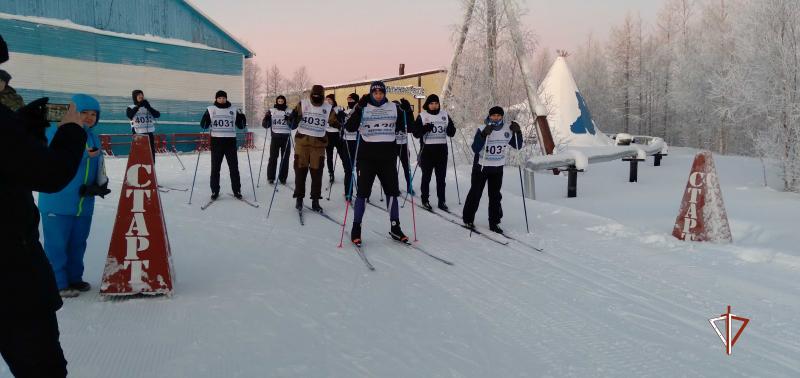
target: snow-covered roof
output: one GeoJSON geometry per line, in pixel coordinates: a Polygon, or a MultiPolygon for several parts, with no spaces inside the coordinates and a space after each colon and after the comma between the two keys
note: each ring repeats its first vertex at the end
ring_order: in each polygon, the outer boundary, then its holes
{"type": "Polygon", "coordinates": [[[75,30],[101,35],[111,36],[115,37],[156,43],[217,51],[235,53],[237,52],[215,48],[207,45],[174,38],[166,38],[149,34],[141,35],[108,31],[99,29],[89,26],[77,24],[69,20],[63,19],[46,18],[42,17],[17,15],[5,13],[0,13],[0,19],[4,19],[21,21],[75,30]]]}
{"type": "Polygon", "coordinates": [[[245,43],[237,38],[205,13],[201,10],[189,0],[183,0],[184,3],[191,9],[207,20],[215,27],[221,31],[246,50],[253,56],[256,55],[253,49],[251,48],[245,43]]]}
{"type": "Polygon", "coordinates": [[[401,75],[393,77],[385,78],[379,78],[367,79],[343,83],[325,85],[325,89],[335,89],[345,87],[351,87],[371,84],[372,82],[377,81],[393,81],[405,79],[413,77],[421,76],[439,73],[445,73],[448,71],[444,69],[437,69],[435,70],[431,70],[423,71],[401,75]]]}

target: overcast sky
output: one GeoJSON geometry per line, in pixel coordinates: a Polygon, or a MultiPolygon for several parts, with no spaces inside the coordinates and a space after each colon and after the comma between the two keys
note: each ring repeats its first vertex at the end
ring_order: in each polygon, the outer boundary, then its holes
{"type": "MultiPolygon", "coordinates": [[[[338,0],[334,1],[314,0],[191,0],[197,6],[239,39],[255,50],[257,62],[264,68],[276,64],[287,77],[299,66],[306,65],[314,82],[332,84],[362,79],[396,75],[398,63],[406,63],[406,72],[446,68],[450,61],[453,48],[451,38],[453,28],[460,23],[463,16],[460,0],[338,0]]],[[[611,0],[597,1],[575,0],[520,0],[521,4],[529,11],[522,21],[537,34],[540,45],[551,49],[564,48],[572,51],[590,32],[604,39],[610,27],[621,22],[627,12],[640,13],[646,22],[652,21],[663,1],[657,0],[611,0]]]]}

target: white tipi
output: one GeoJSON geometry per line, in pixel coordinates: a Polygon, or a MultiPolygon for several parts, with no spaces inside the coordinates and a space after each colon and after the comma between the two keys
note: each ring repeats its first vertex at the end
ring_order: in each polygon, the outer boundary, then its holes
{"type": "Polygon", "coordinates": [[[564,53],[560,53],[542,82],[538,90],[541,102],[546,108],[548,121],[557,151],[565,147],[584,147],[613,145],[613,141],[599,130],[593,119],[586,103],[579,91],[566,61],[564,53]]]}

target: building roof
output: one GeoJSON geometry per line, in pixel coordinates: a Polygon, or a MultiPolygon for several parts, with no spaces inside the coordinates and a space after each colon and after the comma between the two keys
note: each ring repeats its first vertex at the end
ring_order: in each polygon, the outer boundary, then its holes
{"type": "Polygon", "coordinates": [[[190,9],[209,22],[217,29],[222,33],[229,37],[233,42],[247,53],[244,54],[246,58],[250,58],[256,55],[250,47],[243,42],[236,38],[233,34],[229,32],[207,15],[203,12],[189,0],[182,0],[190,9]]]}
{"type": "Polygon", "coordinates": [[[432,70],[424,71],[402,75],[388,78],[380,78],[337,84],[329,85],[325,85],[326,90],[331,89],[336,89],[350,87],[360,86],[364,85],[368,85],[375,81],[393,81],[416,77],[420,76],[429,75],[440,73],[446,73],[448,70],[440,69],[432,70]]]}

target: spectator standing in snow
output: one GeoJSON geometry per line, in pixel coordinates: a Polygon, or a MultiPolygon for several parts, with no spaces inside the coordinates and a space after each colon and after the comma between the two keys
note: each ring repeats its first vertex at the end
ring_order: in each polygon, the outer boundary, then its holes
{"type": "MultiPolygon", "coordinates": [[[[48,146],[43,132],[49,125],[46,119],[46,99],[39,99],[22,108],[15,114],[6,106],[0,103],[0,126],[5,140],[12,141],[0,149],[0,161],[13,162],[24,156],[25,164],[0,164],[0,197],[5,200],[4,215],[0,220],[0,286],[4,288],[0,301],[0,353],[14,375],[21,377],[63,377],[67,375],[66,362],[59,340],[58,320],[55,312],[63,306],[52,271],[39,240],[39,215],[31,191],[54,193],[64,188],[75,175],[85,150],[86,134],[79,124],[80,116],[72,105],[55,131],[48,146]]],[[[8,60],[7,46],[0,35],[0,64],[8,60]]]]}
{"type": "Polygon", "coordinates": [[[271,130],[270,153],[267,168],[267,179],[270,184],[274,184],[278,165],[280,165],[280,171],[277,176],[281,184],[285,184],[288,176],[289,162],[290,153],[288,140],[291,136],[291,129],[288,123],[288,117],[290,112],[287,109],[286,99],[282,94],[276,98],[274,106],[266,112],[262,122],[262,127],[271,130]],[[277,162],[280,155],[280,163],[277,162]]]}
{"type": "Polygon", "coordinates": [[[10,86],[11,75],[4,70],[0,70],[0,104],[4,105],[14,112],[24,106],[23,98],[18,94],[14,88],[10,86]]]}
{"type": "Polygon", "coordinates": [[[471,186],[463,209],[462,220],[467,227],[474,228],[474,220],[484,188],[488,181],[489,213],[490,230],[502,234],[503,230],[499,226],[503,215],[501,204],[502,197],[501,192],[504,166],[507,158],[509,147],[521,149],[523,145],[522,133],[519,125],[515,121],[508,125],[503,121],[504,111],[501,107],[496,106],[491,108],[483,128],[476,131],[472,145],[472,149],[475,154],[471,177],[471,186]]]}
{"type": "MultiPolygon", "coordinates": [[[[100,117],[100,106],[96,99],[87,95],[78,94],[71,98],[81,117],[81,122],[87,137],[84,153],[78,170],[66,188],[56,193],[40,193],[38,202],[41,215],[44,238],[44,248],[54,272],[60,295],[64,297],[73,297],[91,289],[90,284],[83,280],[84,265],[83,260],[91,227],[95,196],[103,197],[111,191],[107,189],[108,181],[104,171],[102,151],[100,149],[100,140],[93,130],[100,117]]],[[[47,130],[48,140],[52,140],[56,130],[52,128],[47,130]]]]}
{"type": "Polygon", "coordinates": [[[455,135],[456,129],[451,118],[445,110],[440,109],[440,103],[437,95],[433,94],[428,96],[419,115],[416,120],[413,128],[415,137],[420,138],[420,167],[422,172],[421,193],[422,206],[429,210],[433,210],[429,200],[430,194],[429,187],[433,172],[435,173],[437,190],[438,208],[444,211],[448,210],[445,195],[448,154],[447,138],[455,135]]]}
{"type": "Polygon", "coordinates": [[[238,199],[242,199],[240,177],[238,165],[236,129],[244,129],[246,122],[245,115],[228,101],[226,92],[221,90],[216,92],[214,104],[208,107],[201,120],[201,128],[210,130],[211,160],[212,164],[210,182],[212,194],[210,199],[215,200],[219,198],[220,184],[220,173],[223,157],[227,162],[230,174],[233,195],[238,199]]]}
{"type": "Polygon", "coordinates": [[[132,91],[132,96],[133,104],[128,107],[126,111],[127,116],[131,122],[132,134],[148,135],[154,164],[156,154],[155,137],[156,119],[160,117],[160,112],[152,108],[148,100],[145,99],[144,94],[142,90],[137,89],[132,91]]]}
{"type": "Polygon", "coordinates": [[[296,185],[294,195],[297,210],[302,210],[306,189],[306,178],[310,172],[312,182],[310,194],[313,210],[319,212],[323,211],[319,203],[321,198],[322,178],[325,156],[325,150],[328,144],[326,128],[329,125],[339,128],[338,120],[331,104],[326,103],[324,97],[324,87],[320,85],[314,85],[308,99],[301,100],[292,112],[292,128],[297,130],[295,137],[295,157],[294,164],[296,185]]]}
{"type": "Polygon", "coordinates": [[[350,241],[357,245],[361,245],[361,226],[367,199],[370,194],[375,178],[379,179],[386,195],[390,216],[390,236],[396,240],[405,242],[409,240],[400,228],[398,200],[399,192],[399,183],[396,165],[397,159],[396,135],[399,130],[406,130],[406,122],[402,112],[411,112],[411,107],[407,100],[402,100],[400,105],[389,102],[386,96],[386,86],[382,81],[375,81],[370,86],[370,94],[362,97],[346,124],[346,129],[351,132],[359,131],[360,137],[355,151],[358,182],[357,195],[354,207],[354,215],[350,241]]]}

